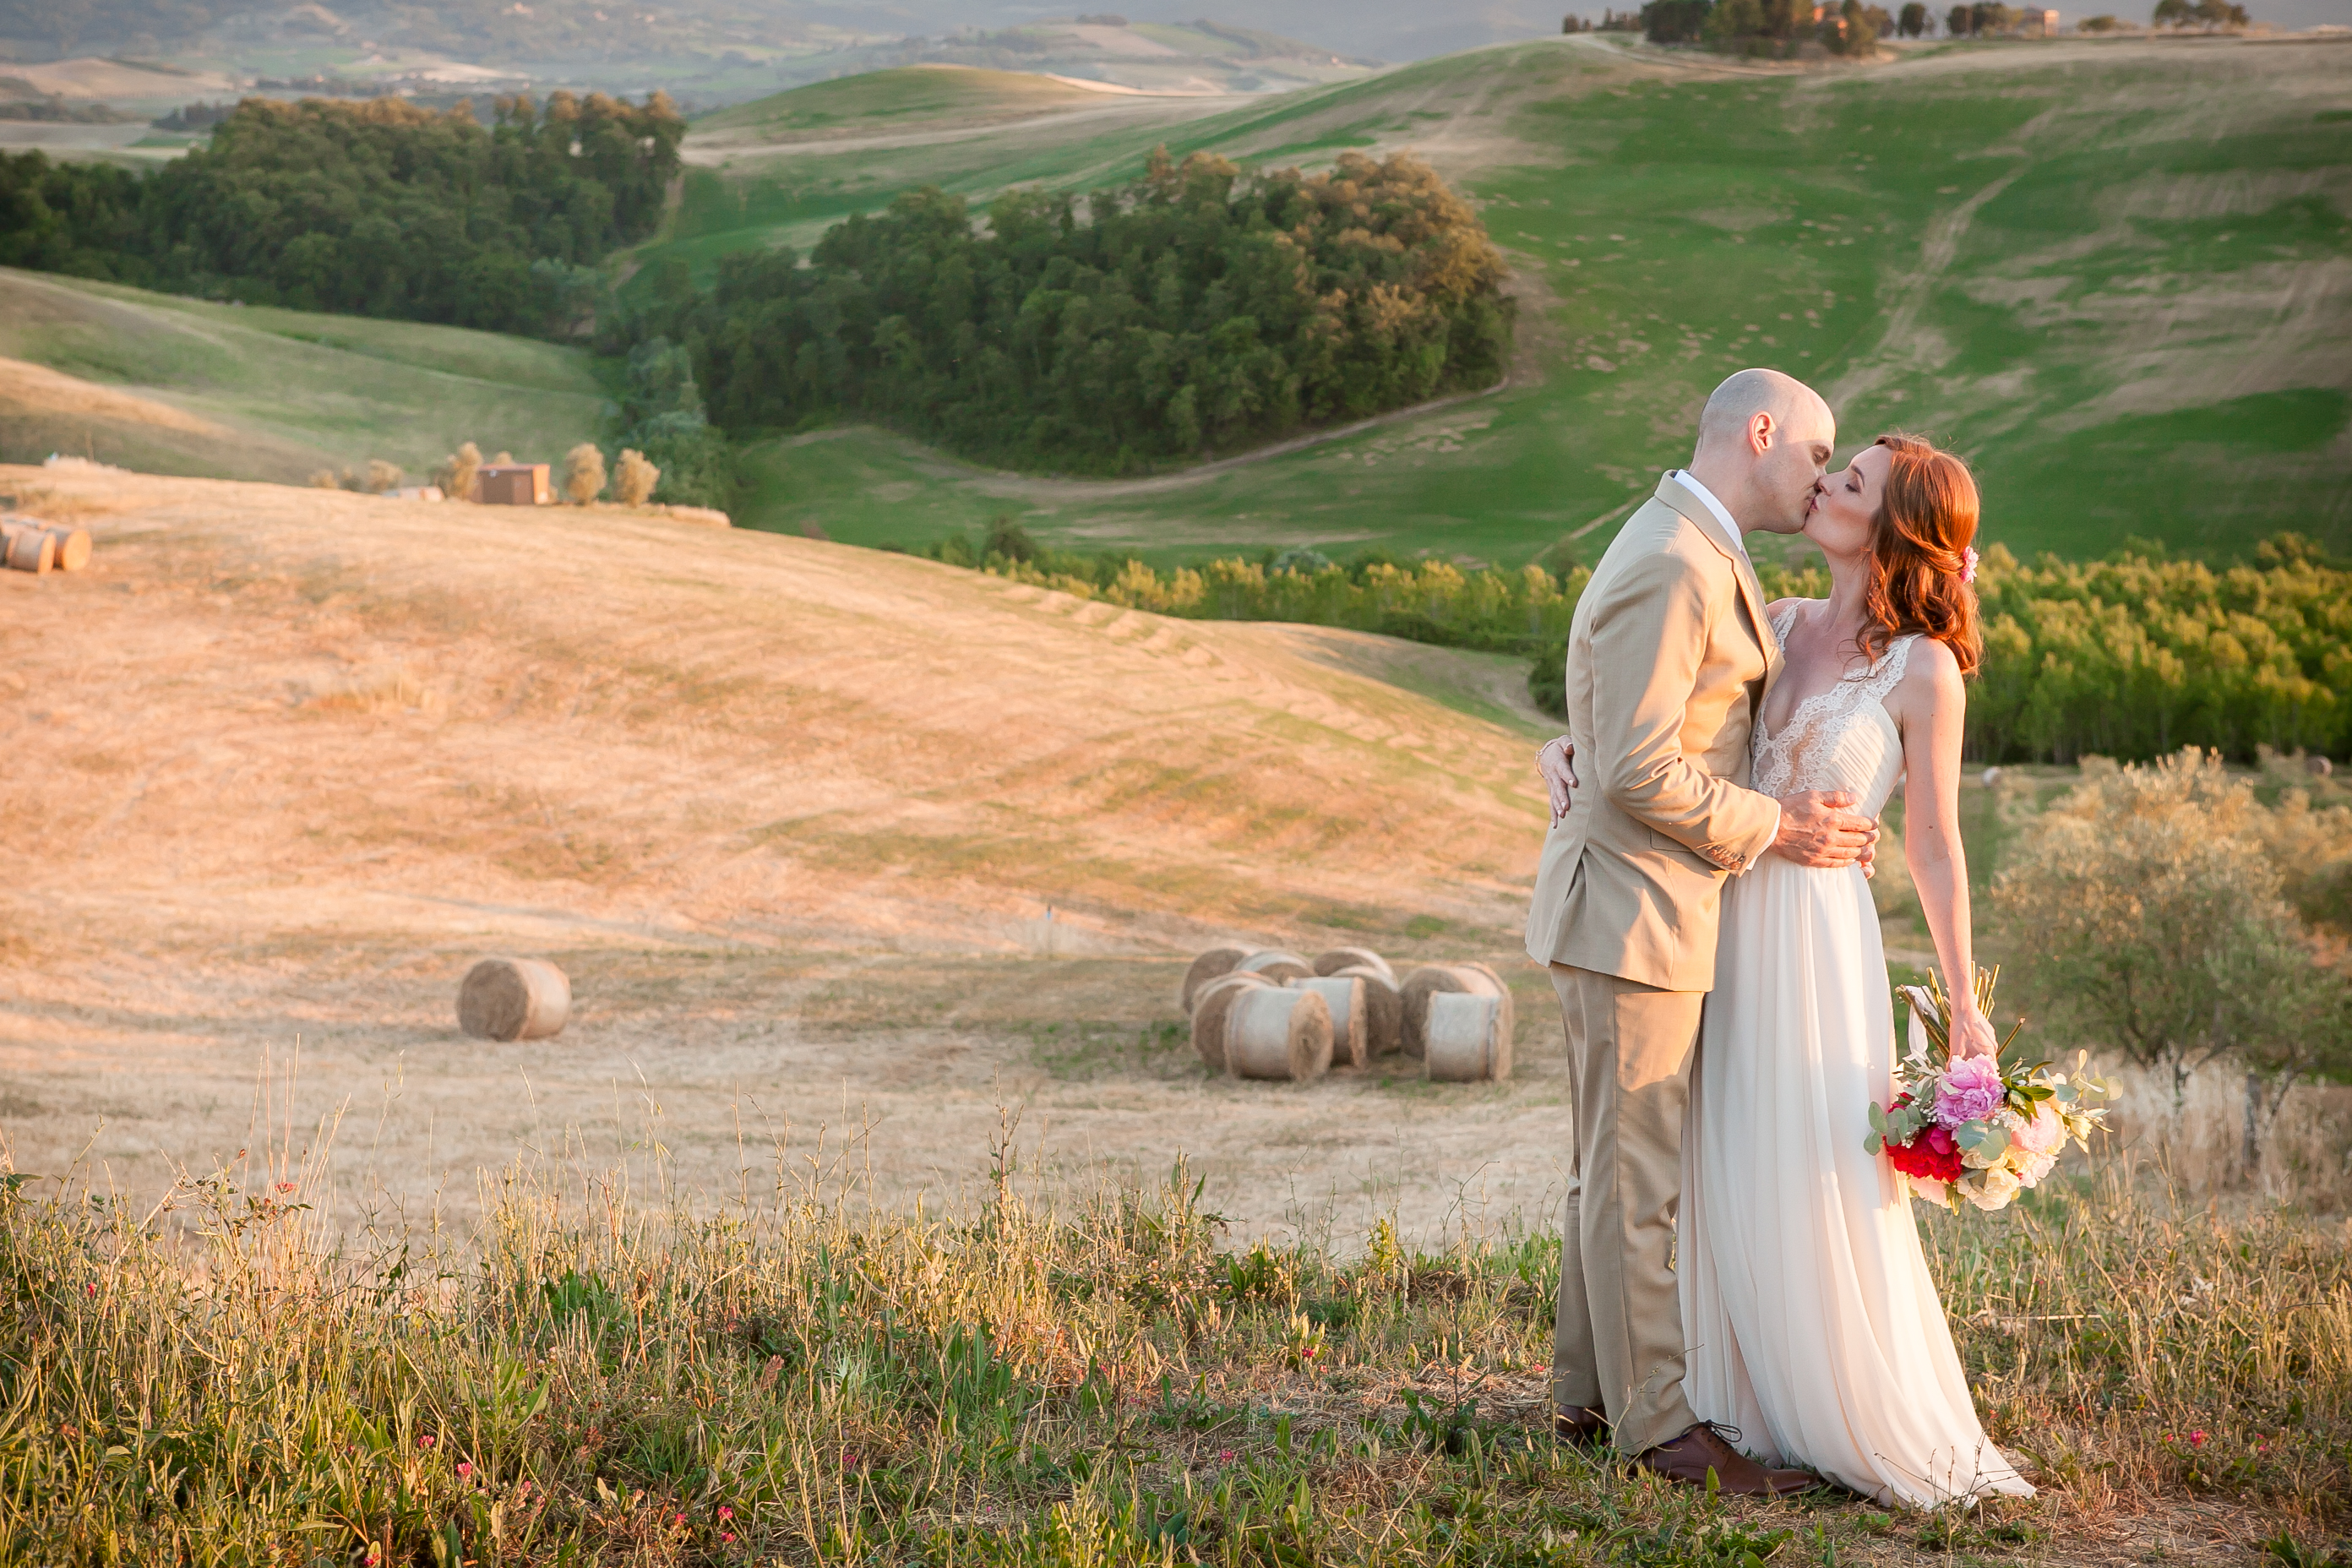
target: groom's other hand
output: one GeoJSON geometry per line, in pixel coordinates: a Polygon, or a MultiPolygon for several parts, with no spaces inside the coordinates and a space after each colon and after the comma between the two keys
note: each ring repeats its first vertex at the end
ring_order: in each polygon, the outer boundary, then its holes
{"type": "Polygon", "coordinates": [[[1550,802],[1552,825],[1557,826],[1570,812],[1571,792],[1581,785],[1573,767],[1574,745],[1569,737],[1561,736],[1547,743],[1538,753],[1536,765],[1546,784],[1550,802]]]}
{"type": "Polygon", "coordinates": [[[1874,849],[1879,828],[1875,821],[1854,811],[1855,796],[1843,791],[1805,791],[1780,798],[1780,825],[1773,847],[1784,858],[1803,865],[1818,868],[1840,868],[1859,863],[1866,864],[1874,849]]]}

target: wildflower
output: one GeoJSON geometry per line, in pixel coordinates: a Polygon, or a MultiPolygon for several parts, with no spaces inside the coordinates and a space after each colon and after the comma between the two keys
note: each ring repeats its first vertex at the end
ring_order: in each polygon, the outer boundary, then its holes
{"type": "Polygon", "coordinates": [[[718,1510],[718,1518],[723,1521],[731,1520],[734,1514],[731,1507],[722,1505],[718,1510]]]}
{"type": "Polygon", "coordinates": [[[2189,1442],[2192,1447],[2201,1447],[2208,1440],[2209,1434],[2201,1429],[2191,1431],[2189,1437],[2189,1442]]]}
{"type": "Polygon", "coordinates": [[[276,1184],[276,1191],[281,1194],[293,1194],[297,1189],[297,1184],[288,1181],[281,1181],[276,1184]]]}
{"type": "Polygon", "coordinates": [[[1235,1457],[1234,1449],[1220,1450],[1219,1462],[1231,1462],[1235,1457]]]}
{"type": "Polygon", "coordinates": [[[730,1532],[722,1533],[722,1542],[730,1543],[734,1542],[736,1538],[734,1534],[730,1532]]]}
{"type": "Polygon", "coordinates": [[[420,1435],[417,1440],[417,1446],[421,1448],[428,1449],[434,1447],[436,1443],[436,1438],[432,1434],[420,1435]]]}
{"type": "Polygon", "coordinates": [[[461,1461],[456,1467],[457,1474],[461,1477],[469,1477],[473,1472],[474,1468],[470,1462],[461,1461]]]}

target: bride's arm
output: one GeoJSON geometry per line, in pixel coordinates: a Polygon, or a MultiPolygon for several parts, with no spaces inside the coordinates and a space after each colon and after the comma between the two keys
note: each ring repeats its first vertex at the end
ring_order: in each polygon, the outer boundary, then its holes
{"type": "Polygon", "coordinates": [[[1965,686],[1956,658],[1941,642],[1925,637],[1914,645],[1906,673],[1894,696],[1903,739],[1906,773],[1905,831],[1906,860],[1932,936],[1953,1012],[1949,1035],[1956,1058],[1994,1053],[1998,1045],[1990,1025],[1976,1006],[1970,982],[1975,973],[1968,873],[1958,821],[1958,798],[1966,704],[1965,686]]]}

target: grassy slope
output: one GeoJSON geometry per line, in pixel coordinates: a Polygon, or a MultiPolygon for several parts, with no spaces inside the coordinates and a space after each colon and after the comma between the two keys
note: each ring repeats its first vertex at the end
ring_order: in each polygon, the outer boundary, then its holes
{"type": "Polygon", "coordinates": [[[1989,536],[2022,550],[2101,551],[2128,534],[2224,556],[2261,532],[2294,527],[2352,545],[2352,489],[2343,478],[2352,380],[2352,318],[2336,286],[2352,205],[2352,50],[2216,44],[1964,47],[1869,71],[1729,74],[1706,63],[1630,58],[1602,45],[1544,42],[1457,57],[1175,126],[1127,126],[1054,143],[1036,132],[701,173],[677,229],[701,261],[738,244],[813,237],[831,216],[927,181],[978,195],[1023,179],[1082,185],[1122,177],[1155,141],[1271,162],[1312,161],[1342,145],[1422,146],[1479,199],[1527,291],[1534,372],[1492,399],[1196,482],[1135,488],[1057,486],[978,475],[876,432],[766,448],[751,520],[861,542],[917,542],[1012,510],[1042,533],[1171,559],[1218,543],[1371,542],[1511,561],[1622,505],[1684,452],[1695,405],[1720,374],[1745,363],[1780,363],[1831,390],[1853,439],[1896,423],[1926,429],[1971,455],[1987,482],[1989,536]]]}
{"type": "Polygon", "coordinates": [[[810,85],[719,111],[697,121],[697,132],[748,132],[775,133],[890,130],[932,117],[992,115],[1041,110],[1083,102],[1099,102],[1101,95],[1041,75],[958,67],[916,67],[877,71],[810,85]]]}
{"type": "Polygon", "coordinates": [[[398,463],[416,477],[463,439],[548,461],[596,433],[604,395],[583,351],[463,329],[274,310],[235,308],[80,280],[0,269],[0,356],[30,362],[91,383],[134,389],[235,433],[228,437],[93,411],[47,394],[28,407],[0,382],[0,460],[25,461],[64,449],[143,470],[298,481],[318,466],[356,464],[374,456],[398,463]]]}

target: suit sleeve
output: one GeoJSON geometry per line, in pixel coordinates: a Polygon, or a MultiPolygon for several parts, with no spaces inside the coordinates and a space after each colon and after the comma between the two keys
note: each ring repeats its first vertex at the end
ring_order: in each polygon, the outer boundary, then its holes
{"type": "Polygon", "coordinates": [[[1661,552],[1636,559],[1611,584],[1591,623],[1595,752],[1604,763],[1598,787],[1610,804],[1725,870],[1742,869],[1769,848],[1778,831],[1780,808],[1774,799],[1696,767],[1681,749],[1681,734],[1712,626],[1706,583],[1696,569],[1671,553],[1661,552]]]}

